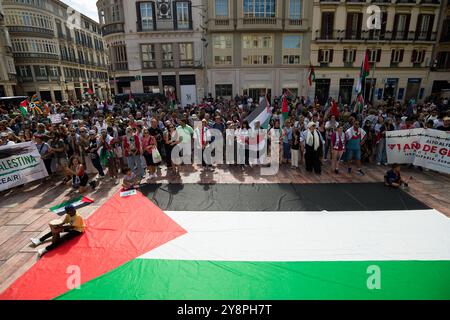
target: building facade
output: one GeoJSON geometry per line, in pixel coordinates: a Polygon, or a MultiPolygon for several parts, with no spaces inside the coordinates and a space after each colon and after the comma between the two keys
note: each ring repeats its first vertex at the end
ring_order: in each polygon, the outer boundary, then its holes
{"type": "Polygon", "coordinates": [[[439,19],[440,23],[439,24],[436,48],[435,48],[433,64],[431,70],[430,78],[432,85],[432,94],[438,97],[442,95],[449,97],[450,95],[450,0],[442,0],[442,7],[439,19]]]}
{"type": "Polygon", "coordinates": [[[16,89],[16,72],[14,64],[14,60],[12,52],[12,46],[8,30],[5,25],[5,19],[3,7],[1,0],[0,3],[0,67],[0,97],[7,96],[11,96],[15,95],[16,89]]]}
{"type": "Polygon", "coordinates": [[[289,89],[293,94],[302,95],[307,95],[307,78],[310,62],[310,49],[312,14],[312,2],[304,0],[208,0],[208,48],[206,57],[207,61],[208,90],[212,95],[231,98],[238,94],[245,94],[256,100],[262,91],[276,97],[281,95],[284,89],[289,89]]]}
{"type": "Polygon", "coordinates": [[[5,23],[11,37],[12,52],[14,57],[17,75],[17,94],[31,96],[37,92],[43,100],[50,101],[81,100],[84,95],[95,95],[102,99],[106,99],[110,94],[108,75],[108,60],[106,48],[103,42],[101,31],[98,23],[74,10],[59,0],[3,0],[5,23]]]}
{"type": "Polygon", "coordinates": [[[183,1],[162,0],[148,1],[122,0],[99,0],[97,4],[99,16],[104,38],[108,46],[111,60],[111,71],[110,76],[112,87],[115,93],[158,93],[165,94],[169,91],[174,92],[178,100],[184,105],[197,102],[205,95],[204,42],[204,31],[203,18],[206,14],[206,7],[201,0],[183,1]]]}
{"type": "Polygon", "coordinates": [[[311,60],[316,69],[316,81],[308,93],[323,102],[332,97],[348,104],[356,98],[355,88],[365,51],[368,50],[371,72],[363,87],[364,100],[378,104],[390,98],[405,102],[414,97],[417,101],[422,101],[431,94],[432,83],[429,72],[433,61],[433,52],[437,37],[439,14],[441,5],[440,0],[314,0],[313,39],[311,46],[311,60]]]}

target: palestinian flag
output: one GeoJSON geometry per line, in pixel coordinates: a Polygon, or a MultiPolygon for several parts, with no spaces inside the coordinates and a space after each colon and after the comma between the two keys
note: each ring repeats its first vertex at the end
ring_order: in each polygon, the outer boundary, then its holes
{"type": "Polygon", "coordinates": [[[73,206],[77,209],[84,207],[94,202],[94,201],[86,197],[82,196],[75,198],[58,205],[51,208],[49,210],[59,215],[61,215],[65,214],[65,207],[69,205],[73,206]]]}
{"type": "Polygon", "coordinates": [[[255,128],[255,124],[259,121],[261,129],[268,129],[269,125],[272,115],[272,111],[270,103],[266,94],[265,96],[261,96],[259,103],[259,107],[254,110],[245,120],[249,122],[250,129],[251,128],[255,128]]]}
{"type": "Polygon", "coordinates": [[[363,88],[365,81],[365,80],[368,76],[370,72],[369,58],[368,54],[368,50],[365,50],[365,54],[363,60],[360,71],[360,73],[356,88],[356,92],[358,96],[362,95],[363,88]]]}
{"type": "Polygon", "coordinates": [[[316,78],[314,66],[311,63],[310,68],[310,70],[308,76],[308,82],[309,86],[312,86],[313,82],[315,82],[316,78]]]}
{"type": "Polygon", "coordinates": [[[289,116],[289,110],[287,98],[286,92],[283,96],[282,109],[283,125],[284,127],[284,124],[288,118],[289,116]]]}
{"type": "Polygon", "coordinates": [[[402,191],[385,188],[383,184],[313,184],[301,185],[283,184],[221,185],[177,184],[161,185],[154,184],[143,187],[142,192],[124,199],[117,193],[87,220],[86,234],[46,255],[2,294],[0,299],[59,299],[64,300],[85,299],[148,299],[152,300],[173,299],[205,300],[330,299],[450,299],[450,220],[440,213],[426,206],[402,191]],[[67,273],[68,266],[79,266],[81,287],[69,289],[74,281],[74,274],[67,273]]]}
{"type": "Polygon", "coordinates": [[[28,104],[29,104],[28,100],[29,99],[25,100],[20,103],[19,110],[23,117],[25,117],[27,115],[28,111],[28,104]]]}

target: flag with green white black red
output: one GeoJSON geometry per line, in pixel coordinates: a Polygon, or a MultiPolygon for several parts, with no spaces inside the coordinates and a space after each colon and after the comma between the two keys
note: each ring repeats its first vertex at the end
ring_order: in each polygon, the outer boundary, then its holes
{"type": "Polygon", "coordinates": [[[70,205],[76,208],[77,209],[84,207],[94,202],[94,201],[84,196],[80,196],[64,202],[56,206],[51,207],[50,210],[55,213],[59,215],[61,215],[65,214],[65,207],[70,205]]]}
{"type": "Polygon", "coordinates": [[[383,184],[248,184],[206,185],[192,184],[154,184],[143,187],[138,195],[122,198],[117,193],[87,220],[85,234],[74,243],[68,243],[45,256],[1,295],[0,299],[46,299],[79,300],[99,299],[202,300],[224,299],[237,300],[324,299],[450,299],[450,262],[450,219],[400,190],[386,189],[383,184]],[[80,267],[81,287],[76,289],[67,288],[67,265],[80,267]]]}

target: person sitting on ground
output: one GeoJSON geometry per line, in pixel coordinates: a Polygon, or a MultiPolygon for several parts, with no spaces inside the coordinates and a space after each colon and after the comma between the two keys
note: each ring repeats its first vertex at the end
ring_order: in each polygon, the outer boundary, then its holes
{"type": "Polygon", "coordinates": [[[385,185],[391,187],[398,188],[403,185],[406,187],[409,185],[403,180],[402,181],[400,170],[400,165],[398,164],[393,164],[391,170],[387,171],[387,172],[384,178],[385,180],[385,185]]]}
{"type": "Polygon", "coordinates": [[[66,216],[61,225],[57,226],[51,226],[51,231],[40,238],[30,238],[31,242],[36,246],[38,246],[48,239],[52,237],[52,244],[44,248],[38,250],[38,256],[40,257],[46,253],[56,248],[65,242],[81,235],[84,233],[85,227],[84,221],[82,217],[78,214],[75,208],[71,205],[65,207],[66,216]],[[60,236],[61,233],[66,233],[62,236],[60,236]]]}
{"type": "Polygon", "coordinates": [[[123,191],[126,191],[136,189],[138,188],[138,183],[139,183],[138,179],[136,175],[130,168],[126,168],[124,171],[125,175],[123,179],[122,188],[123,186],[123,191]]]}

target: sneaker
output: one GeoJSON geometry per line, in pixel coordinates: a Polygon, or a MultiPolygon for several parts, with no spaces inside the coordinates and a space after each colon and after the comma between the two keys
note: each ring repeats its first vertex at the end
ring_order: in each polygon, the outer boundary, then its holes
{"type": "Polygon", "coordinates": [[[377,166],[381,166],[381,163],[379,162],[378,161],[377,166]]]}
{"type": "Polygon", "coordinates": [[[102,179],[105,178],[105,175],[101,176],[100,174],[98,177],[98,179],[102,179]]]}
{"type": "Polygon", "coordinates": [[[361,169],[358,169],[358,173],[362,176],[366,175],[365,174],[361,169]]]}
{"type": "Polygon", "coordinates": [[[348,173],[351,174],[352,172],[352,168],[348,168],[348,173]]]}
{"type": "Polygon", "coordinates": [[[30,240],[34,246],[38,246],[42,243],[39,238],[30,238],[30,240]]]}
{"type": "Polygon", "coordinates": [[[42,248],[37,251],[38,254],[38,258],[41,258],[46,252],[47,254],[47,250],[46,248],[42,248]]]}

